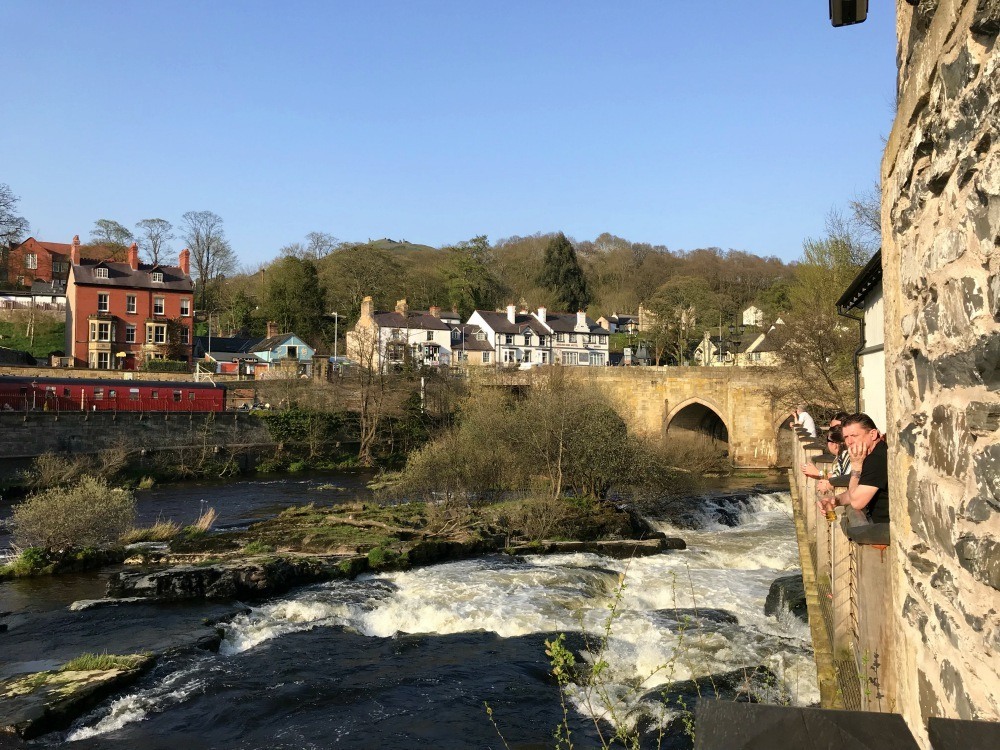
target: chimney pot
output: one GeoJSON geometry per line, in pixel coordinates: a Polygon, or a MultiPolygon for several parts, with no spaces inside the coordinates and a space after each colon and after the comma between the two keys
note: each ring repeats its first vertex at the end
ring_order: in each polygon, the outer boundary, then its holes
{"type": "Polygon", "coordinates": [[[274,321],[267,321],[267,338],[271,338],[279,335],[279,330],[278,323],[274,321]]]}

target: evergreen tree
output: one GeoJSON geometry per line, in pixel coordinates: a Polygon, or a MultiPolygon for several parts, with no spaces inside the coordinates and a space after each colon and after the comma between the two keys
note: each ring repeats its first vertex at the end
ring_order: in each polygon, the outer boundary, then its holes
{"type": "Polygon", "coordinates": [[[267,270],[267,287],[263,310],[267,319],[278,323],[282,332],[293,332],[304,338],[314,340],[323,333],[325,295],[314,262],[293,256],[288,256],[272,264],[267,270]]]}
{"type": "Polygon", "coordinates": [[[585,275],[578,261],[575,249],[562,232],[550,240],[545,250],[542,269],[538,282],[553,291],[559,304],[568,312],[585,310],[591,300],[585,275]]]}

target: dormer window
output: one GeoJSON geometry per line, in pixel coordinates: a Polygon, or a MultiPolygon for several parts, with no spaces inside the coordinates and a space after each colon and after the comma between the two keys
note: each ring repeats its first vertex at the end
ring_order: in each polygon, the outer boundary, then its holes
{"type": "Polygon", "coordinates": [[[484,332],[480,331],[475,333],[475,339],[479,341],[485,341],[486,339],[486,335],[484,332]]]}
{"type": "Polygon", "coordinates": [[[102,278],[107,279],[109,276],[108,269],[105,267],[98,267],[94,269],[94,274],[96,278],[102,278]]]}
{"type": "MultiPolygon", "coordinates": [[[[152,274],[152,282],[163,282],[164,278],[163,273],[155,270],[152,274]]],[[[105,274],[106,276],[106,271],[105,274]]]]}

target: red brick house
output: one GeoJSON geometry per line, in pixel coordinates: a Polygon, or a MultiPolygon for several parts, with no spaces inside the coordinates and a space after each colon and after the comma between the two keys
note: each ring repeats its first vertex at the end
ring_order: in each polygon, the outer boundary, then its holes
{"type": "Polygon", "coordinates": [[[132,370],[150,359],[170,359],[191,362],[193,337],[193,284],[190,274],[190,253],[186,248],[180,252],[178,266],[140,264],[135,243],[128,250],[126,263],[97,260],[80,260],[79,244],[71,246],[71,263],[67,285],[67,354],[73,357],[74,366],[101,369],[132,370]]]}
{"type": "MultiPolygon", "coordinates": [[[[5,278],[0,280],[17,287],[31,287],[35,280],[50,282],[67,280],[72,245],[67,243],[58,243],[38,240],[32,236],[23,242],[10,248],[6,253],[5,278]]],[[[74,244],[79,245],[79,238],[74,236],[74,244]]]]}

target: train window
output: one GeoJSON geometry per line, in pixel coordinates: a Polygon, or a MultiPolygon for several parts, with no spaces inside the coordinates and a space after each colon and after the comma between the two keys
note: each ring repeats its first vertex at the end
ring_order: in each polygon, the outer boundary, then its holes
{"type": "Polygon", "coordinates": [[[151,393],[151,398],[155,400],[158,399],[158,390],[152,390],[151,393]]]}
{"type": "Polygon", "coordinates": [[[181,401],[182,393],[180,390],[177,390],[173,391],[173,398],[174,402],[179,402],[181,401]]]}
{"type": "Polygon", "coordinates": [[[188,395],[189,399],[189,400],[194,401],[196,397],[196,395],[194,391],[189,391],[188,395]]]}
{"type": "Polygon", "coordinates": [[[139,400],[139,388],[131,388],[129,392],[129,396],[130,400],[139,400]]]}
{"type": "Polygon", "coordinates": [[[67,398],[70,397],[71,393],[70,392],[70,388],[66,387],[64,387],[62,392],[62,396],[67,398]]]}
{"type": "Polygon", "coordinates": [[[104,389],[101,387],[94,387],[94,400],[104,400],[104,389]]]}
{"type": "Polygon", "coordinates": [[[116,398],[117,394],[115,389],[109,389],[108,396],[109,399],[113,399],[116,398]]]}

